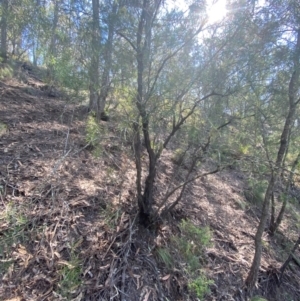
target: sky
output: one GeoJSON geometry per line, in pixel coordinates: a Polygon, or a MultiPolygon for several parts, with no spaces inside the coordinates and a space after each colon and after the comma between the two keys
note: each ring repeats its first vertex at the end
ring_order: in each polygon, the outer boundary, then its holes
{"type": "Polygon", "coordinates": [[[220,20],[224,17],[225,17],[227,12],[226,7],[226,0],[212,1],[211,0],[209,1],[208,2],[207,12],[208,16],[208,22],[210,23],[214,23],[220,20]],[[215,2],[217,3],[212,3],[215,2]]]}
{"type": "MultiPolygon", "coordinates": [[[[226,16],[226,0],[207,0],[207,5],[208,23],[211,24],[221,20],[222,18],[226,16]]],[[[177,0],[173,5],[184,10],[188,10],[188,5],[187,5],[185,0],[177,0]]]]}

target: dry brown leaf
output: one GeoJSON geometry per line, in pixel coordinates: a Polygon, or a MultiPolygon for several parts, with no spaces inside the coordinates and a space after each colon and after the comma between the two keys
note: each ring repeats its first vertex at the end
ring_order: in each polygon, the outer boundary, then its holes
{"type": "Polygon", "coordinates": [[[70,202],[70,206],[74,206],[72,207],[79,206],[90,207],[90,203],[87,201],[83,199],[84,200],[74,200],[70,202]]]}
{"type": "Polygon", "coordinates": [[[161,280],[165,281],[169,279],[171,275],[169,274],[161,278],[161,280]]]}
{"type": "Polygon", "coordinates": [[[99,266],[99,270],[105,270],[109,268],[110,266],[110,264],[107,264],[107,265],[100,267],[99,266]]]}
{"type": "Polygon", "coordinates": [[[151,293],[151,290],[149,290],[145,296],[143,300],[144,301],[148,301],[149,298],[151,293]]]}
{"type": "Polygon", "coordinates": [[[89,274],[89,272],[92,268],[92,266],[90,266],[86,269],[85,270],[83,273],[84,277],[88,272],[89,274]]]}
{"type": "Polygon", "coordinates": [[[131,269],[128,267],[127,269],[131,277],[134,278],[134,275],[131,269]]]}
{"type": "Polygon", "coordinates": [[[137,289],[141,288],[140,287],[140,280],[141,276],[139,275],[134,274],[134,276],[137,280],[137,289]]]}
{"type": "Polygon", "coordinates": [[[83,297],[83,293],[81,292],[77,297],[71,300],[72,301],[81,301],[83,297]]]}
{"type": "Polygon", "coordinates": [[[74,247],[75,249],[79,247],[82,243],[83,242],[83,238],[81,236],[80,239],[75,243],[74,247]]]}
{"type": "Polygon", "coordinates": [[[28,253],[26,249],[23,245],[19,245],[17,250],[20,254],[27,255],[28,253]]]}
{"type": "Polygon", "coordinates": [[[66,261],[62,260],[58,261],[58,264],[67,266],[72,269],[73,268],[75,268],[75,266],[66,261]]]}

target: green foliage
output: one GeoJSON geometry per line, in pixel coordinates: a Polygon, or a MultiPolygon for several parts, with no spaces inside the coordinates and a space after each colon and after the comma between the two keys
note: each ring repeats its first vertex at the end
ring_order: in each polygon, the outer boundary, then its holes
{"type": "Polygon", "coordinates": [[[91,112],[88,117],[86,123],[86,136],[85,138],[87,143],[93,148],[94,154],[96,156],[100,156],[102,152],[101,141],[101,139],[106,131],[104,129],[98,121],[94,112],[91,112]]]}
{"type": "Polygon", "coordinates": [[[208,279],[204,274],[202,274],[195,279],[188,284],[189,291],[190,290],[195,293],[198,298],[202,300],[206,294],[210,292],[209,286],[213,284],[214,283],[213,281],[208,279]]]}
{"type": "Polygon", "coordinates": [[[7,129],[8,129],[7,125],[4,123],[0,122],[0,137],[5,134],[7,133],[7,129]]]}
{"type": "Polygon", "coordinates": [[[135,95],[135,90],[128,86],[120,88],[114,88],[114,99],[111,104],[114,105],[114,113],[118,120],[116,124],[116,131],[119,135],[122,140],[129,143],[133,143],[133,137],[134,135],[132,127],[133,123],[136,122],[138,114],[135,106],[133,102],[135,95]]]}
{"type": "Polygon", "coordinates": [[[192,222],[184,220],[181,221],[180,228],[181,230],[183,235],[187,237],[190,241],[191,240],[195,241],[196,245],[202,250],[210,244],[211,238],[211,233],[208,227],[200,228],[196,227],[192,222]]]}
{"type": "Polygon", "coordinates": [[[171,158],[171,159],[175,164],[180,165],[182,164],[184,159],[185,151],[180,148],[177,148],[174,152],[171,158]]]}
{"type": "MultiPolygon", "coordinates": [[[[188,279],[188,287],[191,293],[195,294],[198,298],[202,299],[205,294],[209,293],[209,286],[214,282],[207,278],[201,269],[201,265],[204,260],[204,249],[211,244],[211,230],[207,227],[200,228],[196,226],[189,220],[182,220],[179,226],[181,234],[180,237],[176,236],[172,238],[171,243],[180,258],[184,263],[184,270],[188,279]]],[[[159,247],[155,249],[155,254],[159,261],[166,265],[170,270],[174,265],[174,258],[167,248],[159,247]]]]}
{"type": "Polygon", "coordinates": [[[77,92],[81,89],[87,88],[88,82],[87,84],[86,74],[81,72],[77,71],[78,67],[76,61],[75,63],[72,57],[71,49],[66,49],[61,55],[60,57],[52,58],[50,63],[54,71],[55,80],[62,86],[66,89],[70,89],[77,92]]]}
{"type": "Polygon", "coordinates": [[[187,263],[189,273],[193,273],[200,268],[203,261],[204,248],[210,244],[211,237],[211,233],[208,227],[203,228],[199,228],[194,225],[189,221],[183,220],[180,225],[180,229],[182,234],[181,237],[177,237],[175,240],[175,243],[181,255],[187,263]]]}
{"type": "Polygon", "coordinates": [[[246,202],[242,199],[235,199],[235,203],[237,206],[239,208],[243,210],[246,210],[247,208],[248,207],[246,202]]]}
{"type": "MultiPolygon", "coordinates": [[[[0,262],[0,273],[4,272],[11,266],[11,261],[6,261],[5,258],[6,254],[10,254],[12,246],[17,244],[22,243],[26,240],[26,229],[28,222],[27,218],[24,215],[19,208],[12,203],[8,203],[5,208],[0,214],[0,225],[4,225],[3,229],[2,231],[3,235],[0,241],[0,254],[2,254],[4,260],[0,262]]],[[[2,193],[2,190],[0,190],[0,193],[2,193]]]]}
{"type": "Polygon", "coordinates": [[[297,205],[291,203],[287,203],[286,207],[286,211],[290,214],[293,221],[294,226],[299,230],[300,230],[300,213],[299,208],[296,207],[297,205]]]}
{"type": "Polygon", "coordinates": [[[12,78],[14,72],[12,66],[6,63],[4,63],[4,64],[0,62],[0,80],[2,80],[12,78]]]}
{"type": "Polygon", "coordinates": [[[251,177],[248,181],[248,183],[249,189],[244,192],[246,199],[251,203],[258,206],[261,206],[264,200],[265,192],[267,188],[268,182],[265,180],[259,180],[252,178],[251,177]]]}
{"type": "Polygon", "coordinates": [[[209,228],[205,227],[206,228],[199,228],[194,225],[189,221],[183,220],[180,225],[180,229],[182,234],[181,237],[177,237],[175,240],[175,243],[181,255],[186,262],[188,266],[188,270],[192,273],[199,269],[203,261],[204,249],[210,244],[211,234],[209,228]]]}
{"type": "Polygon", "coordinates": [[[174,265],[173,257],[172,256],[168,249],[160,247],[159,247],[155,249],[155,253],[158,259],[158,261],[162,263],[167,266],[167,268],[171,269],[174,265]]]}
{"type": "Polygon", "coordinates": [[[249,301],[269,301],[267,299],[257,296],[255,296],[249,301]]]}
{"type": "Polygon", "coordinates": [[[63,266],[59,272],[61,279],[59,283],[58,284],[58,293],[63,297],[70,299],[78,287],[81,285],[81,277],[82,271],[80,261],[73,251],[72,252],[70,261],[66,262],[62,262],[63,266]]]}
{"type": "Polygon", "coordinates": [[[119,208],[115,208],[117,207],[110,203],[104,203],[106,204],[102,205],[101,212],[101,216],[105,222],[105,223],[109,228],[113,230],[117,225],[119,221],[119,219],[122,215],[122,210],[119,208]]]}

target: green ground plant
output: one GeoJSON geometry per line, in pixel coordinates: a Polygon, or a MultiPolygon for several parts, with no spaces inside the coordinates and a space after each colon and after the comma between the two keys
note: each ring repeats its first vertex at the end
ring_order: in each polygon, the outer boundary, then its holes
{"type": "Polygon", "coordinates": [[[1,63],[1,60],[0,63],[0,80],[12,78],[14,72],[13,69],[11,65],[7,63],[1,63]]]}
{"type": "Polygon", "coordinates": [[[5,134],[7,133],[8,128],[6,124],[1,122],[0,123],[0,137],[5,134]]]}
{"type": "Polygon", "coordinates": [[[171,160],[174,161],[172,162],[178,165],[181,165],[183,162],[185,154],[185,151],[183,149],[179,148],[177,148],[173,153],[172,158],[171,156],[171,160]]]}
{"type": "Polygon", "coordinates": [[[292,203],[287,203],[287,208],[286,212],[290,214],[291,215],[293,220],[294,220],[294,225],[299,231],[300,227],[300,214],[296,206],[297,206],[295,203],[295,205],[292,203]]]}
{"type": "Polygon", "coordinates": [[[183,220],[180,224],[180,228],[182,235],[176,241],[177,246],[180,252],[191,265],[192,270],[196,270],[198,268],[197,264],[195,267],[196,258],[198,263],[203,262],[203,257],[205,248],[210,245],[211,237],[211,233],[208,227],[201,228],[197,227],[190,221],[183,220]]]}
{"type": "Polygon", "coordinates": [[[158,259],[159,262],[164,264],[168,269],[172,269],[174,266],[174,262],[173,257],[170,252],[167,248],[159,247],[155,249],[155,254],[158,259]]]}
{"type": "Polygon", "coordinates": [[[4,229],[2,232],[3,235],[0,241],[0,254],[2,255],[2,259],[0,262],[0,275],[8,270],[12,263],[12,260],[8,257],[13,246],[19,244],[23,243],[26,239],[26,229],[28,222],[27,218],[24,215],[19,208],[15,206],[12,202],[11,202],[6,205],[5,210],[0,213],[0,227],[2,224],[4,229]]]}
{"type": "Polygon", "coordinates": [[[115,208],[117,207],[110,203],[107,203],[105,207],[101,209],[100,213],[105,222],[106,225],[111,229],[115,229],[115,228],[118,223],[119,219],[122,215],[122,211],[121,208],[115,208]]]}
{"type": "Polygon", "coordinates": [[[269,301],[267,299],[257,296],[255,296],[249,301],[269,301]]]}
{"type": "Polygon", "coordinates": [[[59,272],[60,278],[61,279],[59,283],[58,284],[58,292],[60,295],[68,300],[71,298],[81,284],[81,273],[82,275],[81,263],[78,257],[75,253],[76,252],[72,251],[70,260],[68,262],[64,262],[62,263],[63,265],[59,272]]]}
{"type": "Polygon", "coordinates": [[[257,206],[261,206],[264,200],[265,190],[266,192],[267,184],[268,184],[266,180],[261,180],[254,178],[250,178],[248,181],[248,190],[245,191],[245,196],[248,202],[252,203],[252,204],[257,206]]]}
{"type": "Polygon", "coordinates": [[[86,123],[86,132],[85,139],[88,144],[93,148],[93,152],[96,157],[98,157],[102,154],[101,138],[103,138],[105,131],[104,127],[98,122],[96,116],[94,112],[91,112],[87,118],[86,123]]]}
{"type": "Polygon", "coordinates": [[[207,278],[201,268],[204,263],[205,259],[204,260],[205,248],[211,244],[211,232],[208,227],[200,228],[196,226],[190,221],[182,220],[179,227],[180,227],[181,235],[180,237],[174,237],[173,241],[180,255],[186,263],[186,272],[189,280],[188,287],[191,292],[195,294],[198,298],[202,299],[205,294],[209,293],[209,286],[214,282],[207,278]]]}
{"type": "Polygon", "coordinates": [[[196,280],[191,281],[188,285],[189,290],[193,291],[200,300],[202,300],[206,294],[210,292],[209,286],[213,284],[214,283],[213,281],[208,279],[204,274],[202,274],[195,279],[196,280]]]}

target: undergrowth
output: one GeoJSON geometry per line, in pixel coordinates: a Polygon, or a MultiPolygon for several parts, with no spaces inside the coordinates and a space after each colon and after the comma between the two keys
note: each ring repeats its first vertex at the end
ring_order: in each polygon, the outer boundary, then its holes
{"type": "Polygon", "coordinates": [[[179,262],[180,268],[184,273],[188,282],[187,287],[190,293],[200,299],[210,292],[209,286],[213,284],[213,281],[207,278],[202,268],[205,263],[205,249],[211,244],[211,230],[207,227],[202,228],[195,226],[190,220],[182,220],[179,226],[181,235],[172,236],[169,247],[159,247],[155,248],[154,254],[158,262],[164,265],[170,271],[176,269],[176,266],[179,262]]]}
{"type": "Polygon", "coordinates": [[[209,292],[209,286],[214,282],[206,277],[201,268],[204,263],[205,248],[210,245],[211,237],[211,233],[208,227],[201,228],[197,227],[190,221],[182,220],[181,225],[180,223],[181,236],[175,241],[177,245],[179,251],[185,260],[187,265],[186,270],[189,280],[188,287],[191,292],[195,293],[196,296],[201,299],[209,292]]]}
{"type": "Polygon", "coordinates": [[[0,61],[0,80],[8,79],[13,77],[14,71],[12,65],[8,63],[1,63],[1,58],[0,61]]]}
{"type": "Polygon", "coordinates": [[[64,266],[60,269],[59,274],[61,279],[59,283],[58,284],[58,292],[62,297],[67,298],[68,301],[77,291],[82,282],[81,279],[82,270],[80,261],[77,255],[73,252],[72,251],[70,260],[66,262],[63,261],[60,263],[64,266]]]}
{"type": "Polygon", "coordinates": [[[5,274],[11,265],[12,263],[12,259],[10,259],[10,253],[13,247],[18,244],[22,244],[27,238],[26,232],[26,228],[28,221],[24,214],[12,203],[8,203],[5,208],[5,210],[0,213],[0,228],[2,228],[2,237],[0,241],[0,258],[1,256],[0,265],[0,274],[5,274]]]}
{"type": "Polygon", "coordinates": [[[103,138],[104,133],[104,129],[99,122],[98,122],[94,112],[91,112],[88,117],[86,123],[86,132],[85,139],[88,144],[93,148],[93,152],[96,157],[99,157],[102,153],[101,138],[103,138]]]}

